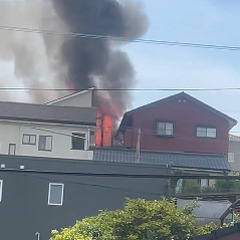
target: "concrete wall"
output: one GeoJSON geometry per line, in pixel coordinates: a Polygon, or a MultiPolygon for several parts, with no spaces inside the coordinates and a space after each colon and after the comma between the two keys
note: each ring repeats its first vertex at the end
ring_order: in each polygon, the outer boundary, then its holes
{"type": "Polygon", "coordinates": [[[177,152],[194,152],[198,153],[221,154],[227,155],[228,149],[228,140],[229,124],[226,120],[190,101],[182,99],[180,98],[164,103],[144,108],[138,111],[132,113],[132,129],[127,130],[124,135],[124,145],[128,148],[136,148],[137,130],[141,128],[141,150],[155,150],[177,152]],[[170,122],[174,123],[174,132],[173,136],[156,136],[156,127],[157,121],[170,122]],[[208,127],[214,127],[217,131],[216,138],[200,138],[196,136],[196,129],[201,126],[208,127]]]}
{"type": "Polygon", "coordinates": [[[15,154],[18,155],[31,156],[46,157],[50,157],[69,158],[91,160],[93,156],[93,151],[87,150],[89,149],[90,133],[91,128],[94,132],[94,127],[81,126],[73,125],[61,125],[33,123],[15,122],[6,122],[0,121],[0,154],[8,154],[9,148],[9,144],[16,144],[16,149],[15,154]],[[86,134],[85,146],[85,150],[71,150],[72,146],[72,142],[71,135],[74,132],[80,132],[86,134]],[[52,136],[52,151],[41,151],[38,149],[39,139],[40,134],[42,136],[52,136]],[[27,134],[36,135],[36,145],[27,145],[22,143],[23,134],[27,134]]]}
{"type": "MultiPolygon", "coordinates": [[[[97,214],[99,210],[113,210],[122,208],[126,197],[131,198],[142,198],[150,200],[158,199],[164,194],[167,182],[161,179],[125,178],[127,177],[116,178],[112,177],[82,176],[43,174],[16,173],[4,172],[1,168],[0,173],[0,180],[3,180],[2,199],[0,203],[0,225],[1,239],[12,240],[12,239],[25,240],[29,240],[36,239],[35,234],[38,231],[41,235],[41,240],[45,240],[49,239],[51,230],[55,229],[60,230],[61,228],[73,225],[77,219],[81,219],[88,216],[93,216],[97,214]],[[64,194],[62,206],[48,206],[48,185],[51,183],[64,183],[64,194]]],[[[0,156],[0,165],[5,164],[6,169],[19,169],[20,165],[24,165],[26,170],[33,169],[43,171],[41,170],[92,173],[107,173],[130,174],[161,174],[168,173],[170,169],[160,166],[153,166],[138,164],[101,163],[92,161],[84,161],[64,160],[40,158],[34,158],[7,156],[0,156]]]]}
{"type": "Polygon", "coordinates": [[[228,160],[231,167],[232,172],[233,171],[240,172],[240,141],[231,140],[230,138],[229,144],[229,148],[228,152],[229,154],[233,154],[228,160]]]}

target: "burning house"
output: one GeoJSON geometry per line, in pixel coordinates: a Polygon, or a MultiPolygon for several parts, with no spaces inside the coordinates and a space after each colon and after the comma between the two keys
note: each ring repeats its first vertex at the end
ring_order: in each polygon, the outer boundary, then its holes
{"type": "Polygon", "coordinates": [[[113,135],[114,137],[114,133],[116,130],[116,123],[118,119],[115,115],[110,112],[105,111],[100,108],[98,108],[98,104],[94,105],[94,96],[95,96],[94,92],[94,88],[90,88],[90,89],[78,92],[61,97],[47,102],[46,105],[50,105],[68,107],[92,108],[93,106],[96,110],[96,116],[95,121],[96,125],[95,132],[94,136],[95,140],[94,146],[98,148],[109,147],[111,146],[113,135]]]}
{"type": "MultiPolygon", "coordinates": [[[[116,91],[117,89],[133,87],[134,73],[134,68],[127,54],[121,49],[122,45],[142,36],[147,31],[148,21],[142,7],[139,3],[132,1],[104,0],[63,0],[37,1],[25,0],[13,3],[9,1],[0,2],[0,14],[4,25],[8,25],[11,18],[11,26],[22,26],[46,30],[50,33],[37,35],[32,33],[8,31],[0,32],[2,43],[0,47],[0,60],[11,60],[14,70],[14,77],[17,84],[24,87],[45,88],[70,88],[78,91],[95,86],[96,90],[94,96],[93,105],[98,108],[96,146],[110,146],[111,130],[116,128],[116,122],[124,113],[131,102],[131,96],[129,92],[123,91],[116,91]],[[117,41],[118,36],[128,41],[117,41]],[[64,33],[56,36],[55,31],[64,33]],[[70,33],[76,33],[73,37],[70,33]]],[[[57,97],[62,93],[53,92],[49,93],[39,92],[30,93],[26,92],[25,100],[29,102],[46,102],[57,97]]]]}
{"type": "Polygon", "coordinates": [[[124,88],[133,87],[134,68],[127,54],[121,49],[122,45],[142,36],[147,30],[148,21],[140,5],[134,1],[104,0],[46,0],[34,1],[30,0],[12,1],[0,1],[1,25],[10,26],[0,33],[1,42],[0,49],[0,61],[6,61],[12,72],[11,79],[0,79],[1,87],[9,86],[9,81],[14,86],[26,88],[45,88],[72,89],[71,93],[95,86],[93,100],[88,93],[84,95],[81,102],[75,100],[73,94],[71,99],[66,96],[64,102],[58,99],[67,92],[59,91],[48,91],[30,92],[26,91],[20,96],[16,94],[1,96],[2,100],[19,100],[32,103],[2,103],[0,108],[2,116],[13,124],[8,128],[2,125],[4,140],[0,144],[2,151],[0,155],[0,207],[1,213],[0,222],[2,239],[49,239],[51,230],[73,225],[76,219],[97,214],[100,209],[119,209],[123,204],[126,197],[137,198],[154,199],[164,193],[167,181],[160,180],[100,178],[97,175],[103,173],[130,174],[165,174],[170,170],[165,166],[159,168],[130,165],[121,164],[101,163],[94,161],[85,161],[94,159],[91,147],[96,114],[93,105],[97,110],[96,146],[109,146],[111,139],[111,130],[115,128],[117,119],[123,114],[131,101],[129,92],[114,90],[124,88]],[[72,172],[96,174],[96,178],[92,176],[81,177],[69,174],[72,172]],[[21,133],[18,120],[24,122],[21,133]],[[115,41],[118,37],[125,38],[125,42],[115,41]],[[57,174],[47,174],[43,171],[53,171],[57,174]],[[8,231],[14,223],[15,231],[8,231]],[[134,190],[126,189],[128,183],[134,190]],[[19,150],[23,150],[22,155],[18,155],[19,150]],[[8,173],[9,169],[17,174],[8,173]],[[55,102],[49,100],[58,98],[55,102]],[[29,174],[33,169],[35,174],[29,174]],[[33,103],[47,103],[47,105],[33,103]]]}

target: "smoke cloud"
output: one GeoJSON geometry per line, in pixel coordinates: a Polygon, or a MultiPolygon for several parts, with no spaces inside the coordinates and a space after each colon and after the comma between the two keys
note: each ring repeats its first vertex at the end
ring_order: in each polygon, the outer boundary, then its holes
{"type": "MultiPolygon", "coordinates": [[[[0,76],[0,86],[5,87],[9,86],[12,87],[45,88],[57,86],[64,86],[60,81],[57,83],[56,79],[49,63],[51,60],[46,53],[46,46],[41,35],[30,33],[8,31],[0,30],[0,63],[4,63],[4,67],[7,64],[12,71],[12,76],[6,77],[6,73],[4,76],[0,76]]],[[[46,19],[50,19],[51,25],[61,30],[60,22],[57,17],[48,1],[34,1],[30,0],[20,1],[0,1],[0,26],[10,26],[42,29],[50,27],[45,23],[46,19]]],[[[17,93],[9,93],[8,96],[1,96],[1,100],[15,100],[38,102],[43,102],[53,97],[57,97],[54,93],[50,97],[48,93],[31,92],[17,93]]],[[[5,69],[1,68],[1,73],[5,72],[5,69]]],[[[49,38],[49,45],[53,39],[49,38]]]]}
{"type": "MultiPolygon", "coordinates": [[[[2,44],[0,46],[0,60],[5,61],[12,61],[14,65],[14,72],[17,83],[29,87],[72,87],[78,89],[85,89],[94,86],[101,88],[108,88],[112,89],[133,87],[135,71],[126,53],[122,51],[122,43],[107,39],[96,39],[43,35],[0,31],[0,36],[2,44]]],[[[53,0],[49,1],[41,0],[37,1],[25,0],[26,1],[12,2],[10,1],[0,2],[0,14],[1,16],[0,25],[14,26],[45,29],[49,30],[102,35],[112,37],[126,37],[130,39],[140,38],[146,31],[148,24],[147,18],[140,4],[132,1],[104,0],[53,0]]],[[[123,113],[131,101],[129,92],[120,92],[111,91],[107,92],[98,92],[94,103],[103,110],[109,112],[117,117],[123,113]]],[[[39,101],[40,98],[46,100],[49,96],[35,95],[35,101],[39,101]]]]}
{"type": "MultiPolygon", "coordinates": [[[[88,88],[94,85],[97,85],[102,88],[125,88],[133,86],[134,70],[127,55],[116,47],[116,42],[111,42],[111,40],[101,39],[72,38],[67,40],[63,43],[61,53],[62,65],[67,66],[67,78],[72,85],[77,88],[88,88]]],[[[114,0],[72,0],[68,1],[64,0],[52,0],[54,8],[60,19],[64,21],[69,31],[82,33],[116,37],[125,37],[133,39],[142,36],[145,32],[147,28],[147,19],[141,10],[138,4],[131,2],[121,2],[114,0]]],[[[105,93],[105,103],[100,105],[105,110],[110,109],[112,113],[122,113],[125,109],[130,101],[130,97],[128,93],[118,92],[105,93]]]]}

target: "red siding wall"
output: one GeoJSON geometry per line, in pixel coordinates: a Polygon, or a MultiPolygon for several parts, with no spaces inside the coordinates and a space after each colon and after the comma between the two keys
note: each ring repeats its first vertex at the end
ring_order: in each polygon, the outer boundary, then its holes
{"type": "Polygon", "coordinates": [[[124,145],[128,148],[135,148],[136,142],[137,129],[140,128],[142,133],[141,138],[141,150],[152,150],[182,152],[210,153],[213,154],[227,154],[228,146],[228,138],[229,126],[228,121],[224,119],[194,103],[188,100],[176,99],[168,102],[153,106],[151,105],[142,109],[132,112],[133,120],[133,127],[131,130],[127,130],[124,135],[124,145]],[[170,121],[174,122],[174,137],[162,137],[156,136],[156,120],[165,121],[170,121]],[[197,138],[196,135],[196,126],[201,126],[216,127],[217,131],[217,136],[215,139],[197,138]]]}

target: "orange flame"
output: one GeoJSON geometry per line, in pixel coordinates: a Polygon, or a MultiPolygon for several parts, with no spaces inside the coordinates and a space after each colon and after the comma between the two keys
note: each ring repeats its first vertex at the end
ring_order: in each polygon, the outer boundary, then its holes
{"type": "Polygon", "coordinates": [[[112,129],[112,121],[111,117],[107,116],[105,116],[103,120],[103,147],[110,147],[111,145],[112,129]]]}
{"type": "Polygon", "coordinates": [[[95,146],[99,148],[102,147],[109,147],[111,146],[112,130],[112,118],[99,112],[97,112],[96,121],[96,127],[95,142],[95,146]]]}
{"type": "Polygon", "coordinates": [[[102,147],[101,146],[102,132],[101,128],[102,124],[102,114],[99,112],[97,112],[96,117],[96,125],[95,140],[95,146],[98,148],[102,147]]]}

